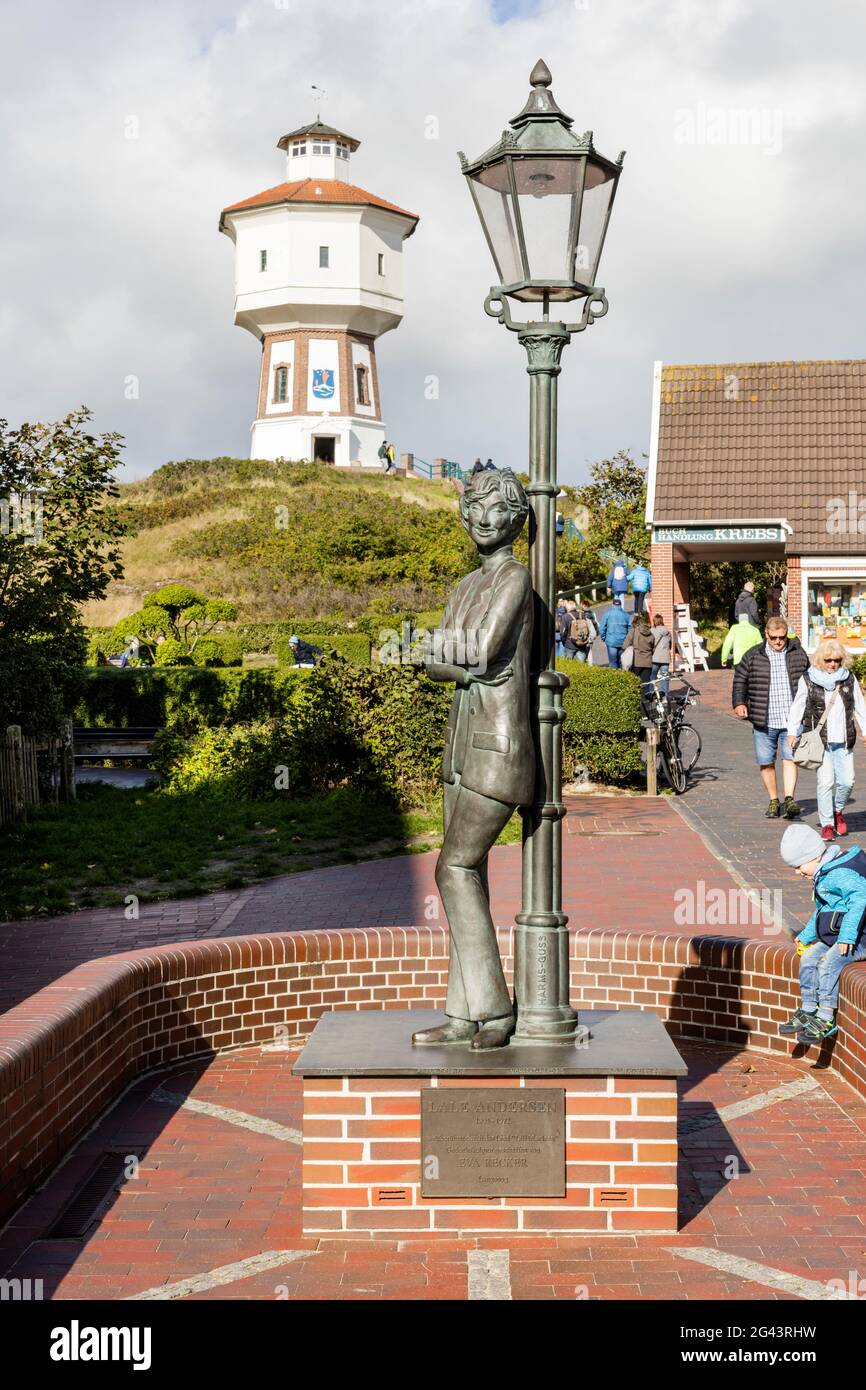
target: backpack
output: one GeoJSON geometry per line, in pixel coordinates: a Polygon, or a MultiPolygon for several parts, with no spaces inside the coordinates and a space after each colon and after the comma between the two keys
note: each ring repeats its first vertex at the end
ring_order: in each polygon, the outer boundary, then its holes
{"type": "MultiPolygon", "coordinates": [[[[818,912],[816,923],[816,929],[817,939],[824,944],[830,946],[836,945],[839,939],[838,935],[845,912],[826,909],[818,912]]],[[[842,867],[849,869],[866,879],[866,854],[860,849],[855,856],[842,867]]],[[[864,922],[862,919],[858,931],[858,941],[863,932],[864,922]]]]}
{"type": "Polygon", "coordinates": [[[620,563],[614,567],[613,578],[617,580],[621,580],[625,578],[625,569],[620,563]]]}
{"type": "Polygon", "coordinates": [[[590,631],[589,624],[584,617],[580,616],[572,618],[569,629],[569,638],[576,646],[581,647],[588,645],[590,640],[590,631]]]}

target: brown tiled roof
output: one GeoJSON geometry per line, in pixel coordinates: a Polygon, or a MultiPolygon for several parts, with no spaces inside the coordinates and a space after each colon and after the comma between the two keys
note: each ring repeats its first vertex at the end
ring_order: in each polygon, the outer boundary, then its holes
{"type": "Polygon", "coordinates": [[[662,368],[657,462],[653,521],[668,522],[785,518],[794,529],[787,542],[787,552],[866,552],[866,535],[829,533],[827,527],[829,499],[846,498],[851,490],[866,499],[866,360],[680,365],[666,365],[662,368]]]}
{"type": "Polygon", "coordinates": [[[367,205],[393,212],[412,219],[417,223],[419,216],[356,186],[337,180],[308,178],[298,181],[282,183],[224,208],[220,223],[221,228],[225,214],[251,208],[273,206],[291,202],[308,204],[321,203],[351,205],[367,205]]]}

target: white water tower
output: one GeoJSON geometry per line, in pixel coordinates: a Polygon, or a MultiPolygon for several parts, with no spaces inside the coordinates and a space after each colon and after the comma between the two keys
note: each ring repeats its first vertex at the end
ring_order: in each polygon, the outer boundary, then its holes
{"type": "Polygon", "coordinates": [[[385,436],[375,355],[375,339],[400,323],[403,312],[402,245],[418,224],[417,216],[348,182],[349,163],[360,142],[318,121],[283,136],[277,144],[286,154],[288,180],[225,208],[218,227],[235,243],[235,322],[255,335],[262,345],[258,400],[251,441],[251,458],[319,459],[338,465],[381,466],[376,453],[385,436]]]}

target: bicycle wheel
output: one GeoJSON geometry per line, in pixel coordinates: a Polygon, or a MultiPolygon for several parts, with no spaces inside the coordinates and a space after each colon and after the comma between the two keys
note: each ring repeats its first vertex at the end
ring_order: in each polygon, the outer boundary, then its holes
{"type": "Polygon", "coordinates": [[[676,794],[682,794],[686,788],[686,773],[679,753],[674,743],[666,738],[659,749],[659,758],[664,776],[676,794]]]}
{"type": "Polygon", "coordinates": [[[690,772],[697,764],[702,748],[702,742],[698,731],[688,723],[683,723],[677,733],[677,744],[683,766],[686,773],[690,772]]]}

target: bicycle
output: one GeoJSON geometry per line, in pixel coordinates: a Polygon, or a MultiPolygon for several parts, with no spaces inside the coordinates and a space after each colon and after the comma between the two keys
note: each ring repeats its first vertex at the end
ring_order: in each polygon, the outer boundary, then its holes
{"type": "Polygon", "coordinates": [[[702,749],[702,742],[698,730],[684,718],[688,706],[696,704],[701,692],[680,676],[683,682],[683,688],[669,694],[668,699],[671,709],[671,718],[680,755],[687,774],[693,770],[697,763],[702,749]]]}
{"type": "Polygon", "coordinates": [[[644,683],[643,700],[646,711],[644,723],[654,723],[659,730],[658,759],[661,771],[676,794],[682,794],[686,788],[688,774],[696,764],[701,750],[701,741],[698,732],[683,717],[687,706],[696,702],[699,692],[684,680],[685,691],[678,691],[671,695],[664,695],[660,688],[666,677],[660,677],[644,683]]]}

